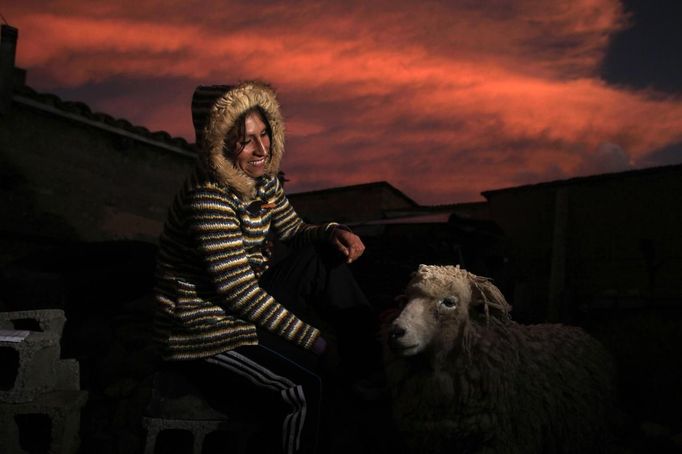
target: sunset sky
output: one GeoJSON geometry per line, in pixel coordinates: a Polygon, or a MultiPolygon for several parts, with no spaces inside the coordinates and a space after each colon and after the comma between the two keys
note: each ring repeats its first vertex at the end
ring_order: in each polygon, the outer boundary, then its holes
{"type": "Polygon", "coordinates": [[[7,23],[19,29],[17,65],[28,70],[27,82],[34,90],[56,94],[65,100],[86,102],[92,109],[194,141],[189,103],[195,86],[258,79],[270,82],[278,91],[287,123],[286,155],[283,164],[291,192],[386,180],[423,205],[483,200],[480,191],[606,172],[682,163],[682,5],[680,1],[613,0],[311,1],[289,2],[260,1],[98,0],[20,0],[0,3],[0,12],[7,23]]]}

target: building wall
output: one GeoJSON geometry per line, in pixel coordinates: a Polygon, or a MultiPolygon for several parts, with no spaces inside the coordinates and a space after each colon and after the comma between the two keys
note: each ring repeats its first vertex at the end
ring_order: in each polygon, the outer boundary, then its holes
{"type": "Polygon", "coordinates": [[[362,187],[343,190],[317,191],[308,193],[290,194],[288,198],[298,213],[309,222],[318,223],[333,221],[344,223],[355,223],[385,218],[384,211],[391,210],[414,208],[413,204],[408,200],[395,194],[388,186],[370,185],[362,187]]]}
{"type": "Polygon", "coordinates": [[[514,298],[515,310],[530,320],[572,318],[581,307],[668,305],[682,303],[682,236],[679,232],[682,225],[682,165],[670,167],[555,183],[486,193],[493,218],[504,231],[511,262],[510,268],[515,284],[514,298]]]}
{"type": "Polygon", "coordinates": [[[609,180],[599,184],[585,184],[570,190],[569,243],[570,247],[569,264],[571,271],[571,284],[588,295],[605,296],[614,295],[627,298],[640,298],[669,299],[682,297],[682,167],[673,170],[630,177],[621,181],[609,180]]]}
{"type": "Polygon", "coordinates": [[[166,211],[174,193],[193,164],[193,158],[140,142],[67,119],[58,117],[15,102],[10,112],[0,119],[0,202],[4,214],[0,218],[0,231],[4,240],[23,239],[29,242],[33,239],[76,240],[91,241],[121,239],[136,239],[155,241],[160,231],[166,211]]]}

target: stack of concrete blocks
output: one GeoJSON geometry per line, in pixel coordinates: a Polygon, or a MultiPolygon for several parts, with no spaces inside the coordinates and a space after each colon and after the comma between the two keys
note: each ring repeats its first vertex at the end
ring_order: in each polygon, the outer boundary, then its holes
{"type": "Polygon", "coordinates": [[[20,342],[0,341],[0,453],[5,454],[22,454],[38,452],[48,454],[72,454],[77,451],[79,444],[80,411],[87,399],[87,392],[80,390],[79,363],[74,359],[60,359],[60,344],[65,318],[63,310],[36,310],[15,312],[0,312],[0,330],[26,330],[30,333],[20,342]]]}
{"type": "Polygon", "coordinates": [[[186,394],[172,397],[166,394],[168,386],[173,387],[173,382],[179,379],[177,375],[157,372],[154,381],[151,399],[142,422],[147,432],[147,436],[143,454],[156,454],[164,451],[157,444],[157,437],[172,433],[176,438],[170,438],[176,451],[191,454],[200,454],[205,451],[204,443],[210,437],[219,436],[225,443],[225,451],[234,454],[241,454],[246,452],[248,443],[256,431],[257,425],[252,422],[238,421],[212,408],[196,391],[185,390],[186,394]],[[191,440],[191,446],[181,446],[186,444],[187,438],[177,436],[181,434],[188,435],[191,440]]]}

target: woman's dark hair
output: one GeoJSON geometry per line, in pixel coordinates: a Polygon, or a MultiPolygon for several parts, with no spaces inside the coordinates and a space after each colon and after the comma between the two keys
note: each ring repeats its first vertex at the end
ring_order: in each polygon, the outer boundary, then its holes
{"type": "Polygon", "coordinates": [[[271,142],[272,140],[272,130],[267,116],[264,109],[260,106],[257,105],[250,108],[243,112],[236,120],[233,125],[227,133],[225,137],[223,150],[228,157],[234,157],[240,153],[243,147],[240,146],[240,141],[244,138],[246,133],[245,128],[245,121],[248,116],[252,114],[257,114],[265,124],[267,133],[271,142]]]}

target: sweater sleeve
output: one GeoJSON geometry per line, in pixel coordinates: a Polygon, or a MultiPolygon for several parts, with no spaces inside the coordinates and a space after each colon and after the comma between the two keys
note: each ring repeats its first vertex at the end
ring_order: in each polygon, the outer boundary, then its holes
{"type": "Polygon", "coordinates": [[[249,264],[238,219],[227,195],[217,188],[202,188],[190,193],[186,204],[188,229],[196,243],[197,251],[202,257],[209,277],[226,310],[270,331],[303,347],[309,349],[320,334],[318,330],[299,319],[260,287],[257,279],[249,264]]]}
{"type": "Polygon", "coordinates": [[[302,244],[319,243],[329,239],[332,231],[338,224],[334,222],[316,225],[304,223],[292,206],[288,200],[279,181],[277,181],[274,196],[274,204],[272,223],[279,240],[288,242],[295,247],[302,244]]]}

